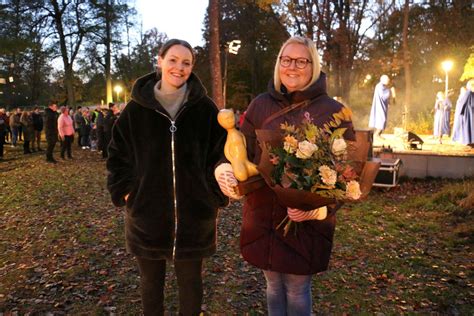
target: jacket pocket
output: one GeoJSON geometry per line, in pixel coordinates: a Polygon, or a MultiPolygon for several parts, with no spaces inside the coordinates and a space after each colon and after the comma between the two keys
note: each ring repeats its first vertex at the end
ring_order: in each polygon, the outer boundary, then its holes
{"type": "Polygon", "coordinates": [[[126,201],[126,207],[128,208],[132,208],[133,205],[138,192],[138,187],[136,184],[130,193],[126,201]]]}

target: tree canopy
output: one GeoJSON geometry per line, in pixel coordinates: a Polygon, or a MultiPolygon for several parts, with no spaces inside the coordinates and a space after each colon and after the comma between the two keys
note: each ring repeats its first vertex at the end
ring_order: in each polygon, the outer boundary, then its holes
{"type": "MultiPolygon", "coordinates": [[[[449,72],[450,87],[456,91],[467,79],[472,78],[473,50],[470,23],[474,17],[472,3],[468,0],[420,2],[393,1],[277,0],[254,1],[250,0],[216,0],[213,4],[219,8],[217,47],[211,50],[212,29],[207,15],[203,28],[204,46],[196,47],[197,59],[194,70],[201,78],[208,91],[212,91],[211,78],[223,78],[226,106],[244,110],[252,98],[266,90],[268,82],[272,78],[276,55],[282,43],[291,35],[307,36],[315,40],[322,58],[322,69],[328,74],[328,91],[331,96],[338,96],[355,110],[362,120],[368,111],[373,88],[381,74],[389,74],[402,99],[405,91],[411,91],[410,103],[422,110],[430,107],[436,91],[443,88],[444,73],[440,66],[444,59],[453,60],[455,67],[449,72]],[[228,43],[233,40],[241,40],[241,46],[237,54],[228,53],[228,43]],[[220,56],[219,67],[210,67],[210,57],[220,56]]],[[[142,30],[131,0],[88,0],[42,1],[10,0],[0,3],[0,79],[0,107],[43,105],[52,98],[62,104],[97,104],[111,100],[111,86],[121,84],[128,95],[135,79],[156,69],[156,56],[159,48],[168,37],[158,29],[142,30]]]]}

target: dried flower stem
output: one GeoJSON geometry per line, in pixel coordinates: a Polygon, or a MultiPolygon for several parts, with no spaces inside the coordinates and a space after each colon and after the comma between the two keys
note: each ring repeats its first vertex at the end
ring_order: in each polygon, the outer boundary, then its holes
{"type": "MultiPolygon", "coordinates": [[[[284,225],[283,230],[284,231],[283,236],[286,237],[286,236],[293,225],[294,221],[290,219],[288,215],[285,216],[285,217],[279,224],[276,228],[277,230],[283,225],[284,225]]],[[[296,233],[296,227],[298,226],[295,226],[295,235],[296,233]]]]}

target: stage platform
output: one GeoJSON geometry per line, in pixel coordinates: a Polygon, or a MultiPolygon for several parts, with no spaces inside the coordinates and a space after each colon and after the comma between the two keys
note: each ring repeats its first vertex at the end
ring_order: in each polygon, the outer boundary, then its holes
{"type": "Polygon", "coordinates": [[[402,162],[400,170],[400,176],[406,176],[412,178],[438,177],[456,179],[460,179],[474,176],[474,148],[453,142],[447,137],[443,137],[441,145],[439,140],[430,135],[416,135],[423,140],[423,145],[417,145],[418,149],[410,149],[410,144],[406,141],[408,138],[408,133],[401,133],[397,134],[382,134],[383,139],[376,137],[373,140],[373,157],[384,158],[400,158],[402,162]]]}

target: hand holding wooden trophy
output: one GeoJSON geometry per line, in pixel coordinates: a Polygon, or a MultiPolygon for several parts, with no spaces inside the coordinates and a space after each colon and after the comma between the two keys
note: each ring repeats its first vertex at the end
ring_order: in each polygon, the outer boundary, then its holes
{"type": "Polygon", "coordinates": [[[235,118],[233,110],[229,109],[224,109],[219,111],[218,116],[218,122],[223,128],[227,130],[227,138],[224,149],[225,157],[228,159],[232,166],[236,179],[241,182],[245,181],[250,177],[258,174],[257,166],[248,160],[247,155],[245,136],[235,128],[235,118]]]}
{"type": "MultiPolygon", "coordinates": [[[[289,191],[283,187],[275,185],[271,178],[273,166],[268,156],[268,145],[262,146],[262,158],[258,166],[248,160],[247,153],[245,136],[235,128],[235,118],[233,110],[229,109],[222,109],[218,114],[218,122],[223,128],[227,130],[227,138],[224,149],[225,156],[229,161],[232,167],[235,177],[239,182],[235,188],[235,193],[241,196],[258,189],[266,185],[270,186],[274,191],[289,191]]],[[[354,142],[348,151],[350,159],[357,167],[357,173],[360,177],[360,183],[363,199],[367,196],[378,171],[380,163],[372,161],[367,161],[368,152],[370,143],[364,138],[364,134],[356,133],[356,142],[354,142]]],[[[260,129],[255,132],[260,143],[277,144],[282,142],[281,136],[277,131],[260,129]]],[[[322,198],[310,192],[301,191],[300,194],[314,195],[321,207],[329,203],[322,198]]],[[[284,205],[292,206],[291,202],[284,205]]]]}

